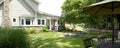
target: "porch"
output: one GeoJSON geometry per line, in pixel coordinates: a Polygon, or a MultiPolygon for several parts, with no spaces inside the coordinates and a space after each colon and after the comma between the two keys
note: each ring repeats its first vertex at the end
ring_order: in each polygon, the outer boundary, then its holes
{"type": "Polygon", "coordinates": [[[62,25],[58,18],[55,18],[51,17],[47,18],[35,17],[20,17],[19,20],[19,24],[20,22],[19,26],[25,28],[42,28],[44,26],[48,26],[49,28],[49,30],[58,30],[58,27],[62,25]]]}
{"type": "Polygon", "coordinates": [[[49,28],[49,30],[58,30],[58,27],[62,25],[61,23],[60,25],[60,21],[57,19],[46,19],[46,26],[50,27],[49,28]]]}

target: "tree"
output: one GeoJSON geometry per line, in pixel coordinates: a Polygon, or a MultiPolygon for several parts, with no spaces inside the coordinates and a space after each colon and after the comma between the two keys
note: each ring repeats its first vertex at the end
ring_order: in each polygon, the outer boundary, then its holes
{"type": "Polygon", "coordinates": [[[79,12],[81,5],[81,1],[79,0],[65,0],[64,4],[62,6],[62,11],[63,9],[62,14],[62,20],[66,22],[66,23],[73,24],[73,31],[75,28],[75,24],[79,23],[80,13],[79,15],[80,11],[79,12]]]}
{"type": "Polygon", "coordinates": [[[87,6],[91,4],[96,3],[104,0],[84,0],[82,1],[85,6],[87,6]]]}
{"type": "MultiPolygon", "coordinates": [[[[65,0],[64,4],[62,6],[62,18],[61,16],[62,20],[63,21],[67,23],[75,25],[75,24],[84,23],[87,27],[92,28],[107,29],[111,29],[112,21],[111,23],[113,16],[107,15],[95,15],[85,14],[81,13],[81,12],[85,6],[89,6],[88,5],[102,1],[104,0],[65,0]]],[[[120,19],[119,15],[116,15],[114,16],[115,20],[115,25],[116,29],[120,29],[120,23],[119,20],[120,22],[119,18],[120,19]]]]}
{"type": "Polygon", "coordinates": [[[7,28],[11,27],[11,21],[9,15],[9,4],[10,0],[4,0],[3,5],[2,15],[3,13],[2,17],[2,21],[1,26],[3,28],[7,28]]]}
{"type": "MultiPolygon", "coordinates": [[[[102,1],[104,0],[65,0],[64,4],[62,6],[62,13],[61,17],[62,21],[67,22],[65,23],[73,24],[75,27],[75,24],[78,24],[83,23],[89,27],[92,28],[106,29],[110,29],[111,27],[112,22],[109,20],[112,20],[113,16],[107,15],[95,15],[85,14],[81,13],[81,12],[85,6],[89,6],[88,5],[102,1]]],[[[114,17],[116,21],[115,22],[117,23],[114,23],[118,26],[114,26],[118,29],[120,29],[120,24],[119,20],[120,22],[119,18],[120,19],[119,15],[114,15],[117,17],[114,17]]],[[[73,30],[75,28],[74,26],[73,30]]]]}
{"type": "Polygon", "coordinates": [[[66,23],[73,24],[74,28],[73,26],[73,30],[75,28],[75,24],[82,23],[88,23],[94,25],[92,24],[96,24],[97,20],[100,20],[98,18],[100,17],[93,16],[93,17],[89,15],[87,15],[87,16],[82,14],[81,12],[83,7],[92,3],[94,3],[102,0],[65,0],[64,4],[62,6],[62,17],[61,17],[63,22],[64,20],[66,23]],[[91,23],[91,22],[95,22],[96,23],[91,23]],[[96,20],[95,21],[95,19],[96,19],[96,20]]]}
{"type": "MultiPolygon", "coordinates": [[[[103,29],[111,29],[112,25],[112,21],[111,23],[113,16],[115,19],[115,23],[114,21],[115,27],[115,29],[120,29],[120,26],[119,17],[120,19],[119,15],[112,16],[110,15],[87,15],[87,17],[84,17],[84,20],[85,24],[89,24],[91,27],[95,27],[103,29]],[[94,18],[94,16],[95,16],[95,17],[94,18]],[[94,19],[94,20],[93,21],[93,19],[94,19]]],[[[99,2],[104,0],[84,0],[83,4],[84,2],[84,6],[87,6],[94,3],[99,2]]]]}

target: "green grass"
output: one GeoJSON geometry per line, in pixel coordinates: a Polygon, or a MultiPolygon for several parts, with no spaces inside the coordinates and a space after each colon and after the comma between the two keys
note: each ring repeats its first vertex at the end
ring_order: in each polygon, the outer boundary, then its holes
{"type": "Polygon", "coordinates": [[[32,39],[32,44],[33,48],[84,48],[83,39],[84,38],[75,37],[77,38],[63,38],[59,37],[64,33],[58,32],[43,32],[45,33],[33,34],[29,35],[32,39]]]}

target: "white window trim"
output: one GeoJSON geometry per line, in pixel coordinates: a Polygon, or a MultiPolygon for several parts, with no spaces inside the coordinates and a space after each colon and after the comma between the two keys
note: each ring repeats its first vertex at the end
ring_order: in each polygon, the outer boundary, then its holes
{"type": "Polygon", "coordinates": [[[26,24],[25,23],[25,19],[23,18],[22,17],[20,20],[20,25],[23,26],[26,24]],[[22,24],[22,19],[23,19],[23,25],[22,24]]]}
{"type": "Polygon", "coordinates": [[[30,25],[27,25],[26,23],[26,19],[28,19],[30,18],[26,18],[25,20],[25,24],[26,26],[30,26],[32,24],[32,19],[30,19],[30,23],[30,25]]]}
{"type": "Polygon", "coordinates": [[[38,18],[37,21],[37,25],[39,26],[45,26],[46,24],[46,19],[38,18]],[[40,25],[38,24],[38,20],[41,20],[40,24],[41,23],[40,25]],[[42,25],[42,20],[44,20],[44,25],[42,25]]]}
{"type": "Polygon", "coordinates": [[[21,23],[20,23],[22,26],[31,26],[33,25],[33,21],[32,20],[34,19],[27,18],[22,18],[20,19],[21,21],[21,23]],[[30,19],[30,25],[26,25],[26,19],[30,19]],[[23,19],[24,21],[23,20],[24,24],[22,25],[22,20],[23,19]]]}
{"type": "Polygon", "coordinates": [[[15,18],[13,18],[12,21],[13,22],[17,22],[17,19],[15,18]],[[13,20],[15,19],[15,21],[13,20]]]}

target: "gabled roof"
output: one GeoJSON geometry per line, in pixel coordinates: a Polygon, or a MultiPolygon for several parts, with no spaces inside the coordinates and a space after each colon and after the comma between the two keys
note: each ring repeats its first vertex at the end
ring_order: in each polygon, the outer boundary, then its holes
{"type": "MultiPolygon", "coordinates": [[[[38,4],[41,3],[37,0],[31,0],[38,4]]],[[[0,0],[0,5],[1,3],[2,2],[5,0],[0,0]]],[[[10,0],[10,1],[11,1],[12,0],[10,0]]]]}
{"type": "MultiPolygon", "coordinates": [[[[39,11],[38,8],[39,4],[40,4],[39,0],[17,0],[30,12],[32,13],[30,14],[34,14],[34,12],[36,12],[41,15],[44,15],[52,17],[60,17],[55,15],[54,15],[43,12],[39,11]]],[[[2,5],[2,4],[4,0],[0,0],[0,5],[2,5]]],[[[13,0],[9,0],[11,1],[13,0]]],[[[0,7],[1,7],[2,6],[0,6],[0,7]]]]}
{"type": "Polygon", "coordinates": [[[42,15],[44,15],[52,17],[59,17],[59,16],[47,13],[43,12],[38,12],[42,15]]]}
{"type": "Polygon", "coordinates": [[[32,0],[35,2],[39,4],[40,4],[40,1],[36,0],[32,0]]]}

